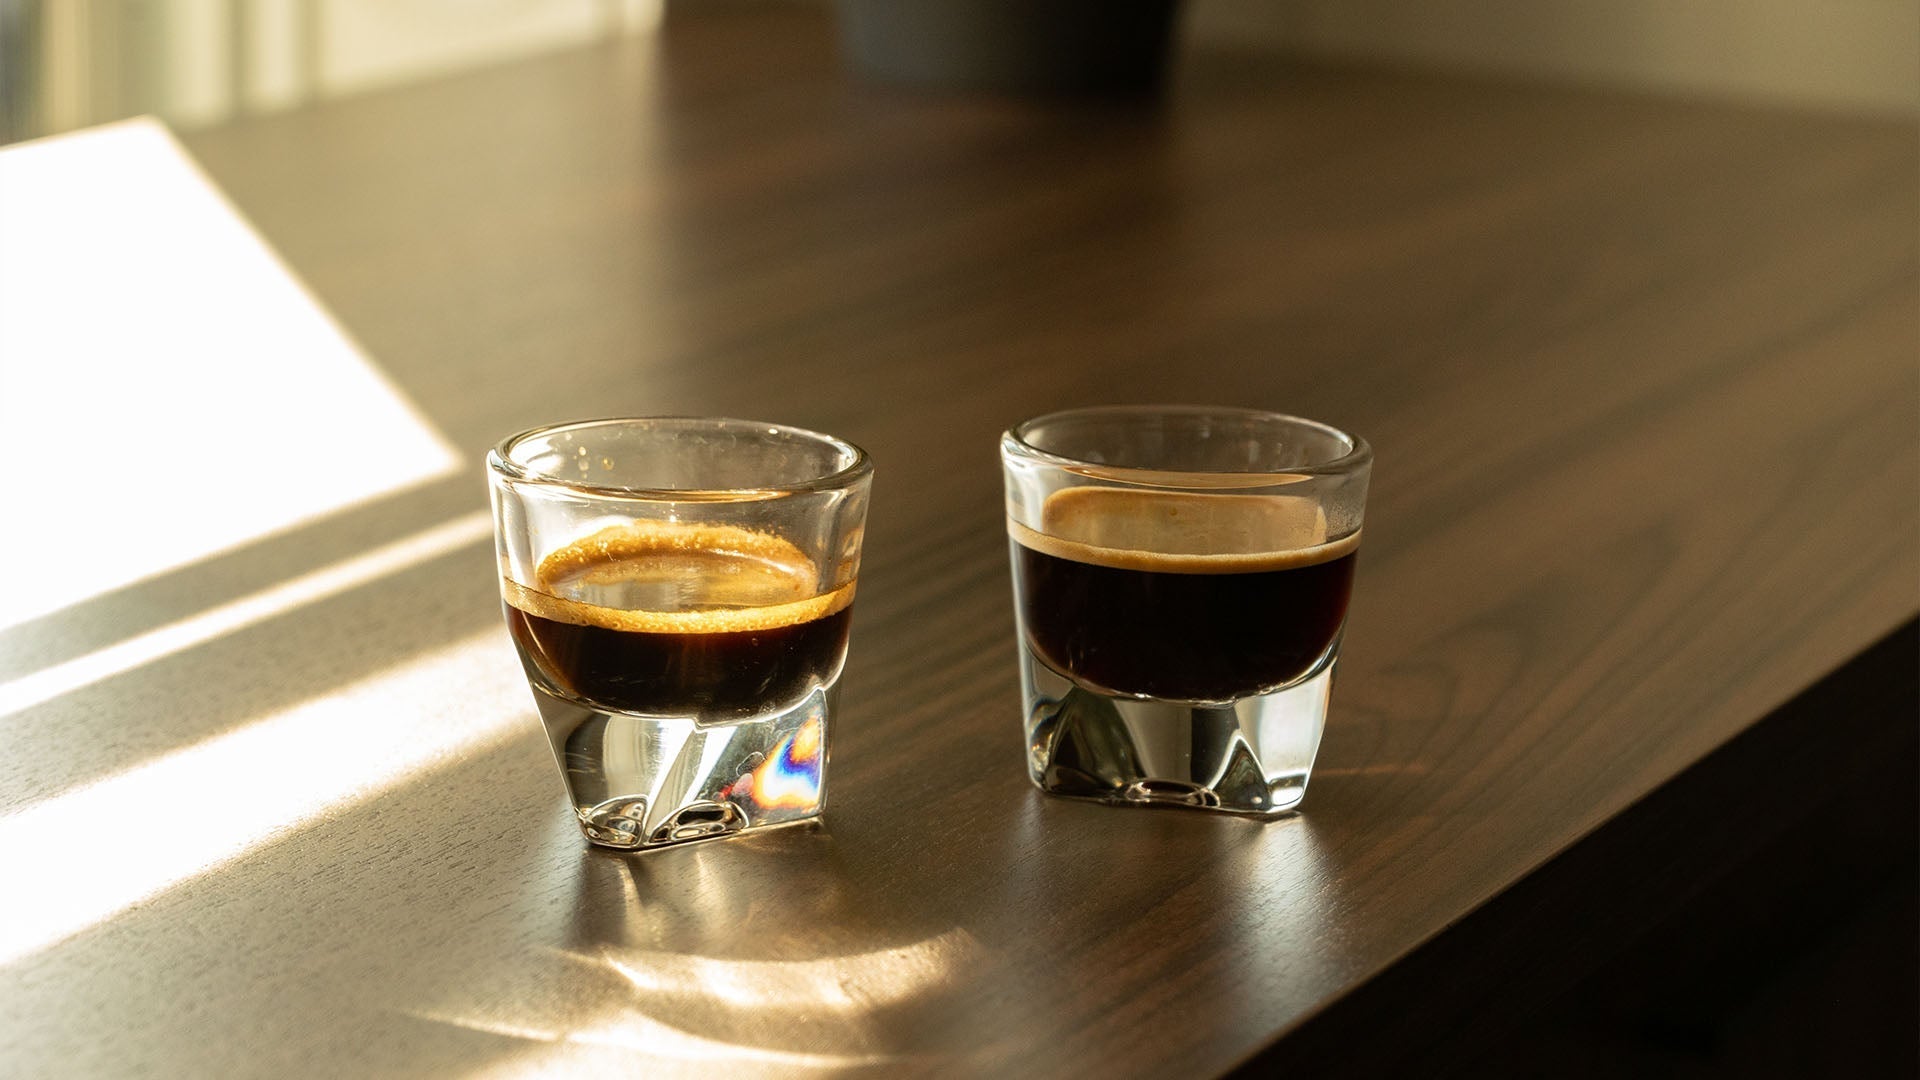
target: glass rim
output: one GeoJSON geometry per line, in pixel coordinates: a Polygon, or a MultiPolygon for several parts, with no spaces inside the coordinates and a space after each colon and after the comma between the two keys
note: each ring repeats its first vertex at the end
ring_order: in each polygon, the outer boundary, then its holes
{"type": "Polygon", "coordinates": [[[562,488],[596,496],[684,502],[706,496],[771,497],[846,489],[873,473],[872,461],[864,449],[845,439],[797,426],[731,417],[674,415],[608,417],[543,424],[508,435],[488,450],[487,461],[490,473],[509,482],[562,488]],[[768,434],[779,434],[825,446],[848,456],[847,465],[815,478],[789,483],[773,483],[742,487],[647,488],[593,483],[533,470],[511,456],[521,444],[534,438],[578,430],[638,425],[638,423],[695,430],[747,429],[768,434]]]}
{"type": "Polygon", "coordinates": [[[1347,450],[1338,457],[1317,464],[1289,466],[1282,471],[1289,476],[1326,476],[1348,474],[1371,464],[1372,448],[1364,438],[1323,422],[1291,414],[1237,406],[1169,405],[1105,405],[1072,408],[1038,415],[1018,423],[1002,434],[1002,447],[1062,467],[1094,470],[1120,479],[1129,474],[1153,475],[1206,473],[1224,476],[1265,474],[1271,470],[1210,470],[1180,469],[1096,461],[1043,449],[1029,442],[1026,435],[1040,425],[1063,420],[1107,416],[1157,417],[1176,416],[1215,416],[1283,423],[1320,432],[1345,444],[1347,450]]]}

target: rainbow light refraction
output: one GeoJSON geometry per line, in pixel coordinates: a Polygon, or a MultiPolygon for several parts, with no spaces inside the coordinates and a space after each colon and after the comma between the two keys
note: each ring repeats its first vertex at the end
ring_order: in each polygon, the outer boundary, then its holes
{"type": "Polygon", "coordinates": [[[819,801],[824,750],[823,729],[819,707],[815,706],[811,713],[793,734],[783,739],[764,762],[729,786],[725,794],[733,798],[746,797],[763,809],[805,810],[813,808],[819,801]]]}

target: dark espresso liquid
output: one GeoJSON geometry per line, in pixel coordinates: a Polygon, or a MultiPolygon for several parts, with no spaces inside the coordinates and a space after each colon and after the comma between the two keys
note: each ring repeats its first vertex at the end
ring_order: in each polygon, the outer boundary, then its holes
{"type": "Polygon", "coordinates": [[[567,695],[611,710],[651,715],[748,716],[796,701],[817,685],[824,684],[838,668],[848,640],[851,608],[801,623],[754,631],[683,633],[617,630],[559,622],[507,606],[509,629],[525,656],[549,685],[567,695]]]}
{"type": "MultiPolygon", "coordinates": [[[[1046,535],[1016,528],[1012,547],[1021,612],[1029,645],[1046,665],[1093,690],[1185,701],[1222,702],[1270,692],[1311,674],[1340,634],[1349,603],[1358,539],[1325,544],[1323,523],[1283,504],[1255,505],[1249,496],[1176,496],[1097,489],[1105,495],[1049,503],[1046,535]],[[1117,548],[1060,537],[1064,534],[1109,542],[1118,541],[1160,549],[1117,548]]],[[[1058,495],[1072,496],[1091,489],[1071,489],[1058,495]]]]}
{"type": "Polygon", "coordinates": [[[507,581],[504,587],[508,627],[532,678],[564,696],[613,711],[714,720],[752,716],[791,705],[837,676],[846,650],[851,619],[851,585],[819,594],[812,562],[785,541],[737,528],[647,524],[614,527],[564,548],[541,561],[538,590],[507,581]]]}

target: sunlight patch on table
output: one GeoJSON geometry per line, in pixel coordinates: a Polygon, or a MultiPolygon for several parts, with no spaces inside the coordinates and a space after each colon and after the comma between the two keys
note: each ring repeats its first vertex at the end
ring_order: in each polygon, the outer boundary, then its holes
{"type": "Polygon", "coordinates": [[[0,684],[0,719],[103,680],[409,568],[477,542],[492,534],[491,516],[487,511],[476,511],[446,523],[125,640],[0,684]]]}
{"type": "Polygon", "coordinates": [[[355,505],[457,471],[458,453],[379,371],[159,122],[139,119],[0,149],[0,425],[10,451],[7,528],[0,530],[0,560],[8,579],[0,598],[0,627],[13,625],[355,505]]]}
{"type": "Polygon", "coordinates": [[[419,771],[481,754],[529,730],[521,669],[503,634],[492,628],[245,726],[0,818],[0,862],[13,885],[0,894],[0,965],[9,964],[70,938],[174,887],[402,784],[419,771]]]}

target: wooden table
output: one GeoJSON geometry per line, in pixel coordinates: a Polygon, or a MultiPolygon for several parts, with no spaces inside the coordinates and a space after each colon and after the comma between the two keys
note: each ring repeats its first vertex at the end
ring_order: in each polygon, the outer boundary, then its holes
{"type": "MultiPolygon", "coordinates": [[[[1781,850],[1862,853],[1795,864],[1793,898],[1911,878],[1911,829],[1912,784],[1914,620],[1920,608],[1920,151],[1911,119],[1852,119],[1207,53],[1188,57],[1158,108],[956,99],[855,85],[837,66],[828,23],[805,8],[675,10],[660,41],[625,41],[200,132],[185,140],[202,165],[468,463],[457,475],[335,514],[0,635],[7,678],[99,649],[470,517],[485,505],[481,454],[504,433],[552,419],[606,414],[730,414],[834,431],[871,451],[878,474],[824,827],[624,858],[582,845],[500,627],[490,546],[480,535],[6,717],[9,815],[344,694],[359,755],[381,757],[380,719],[445,741],[418,764],[295,813],[252,802],[229,807],[243,840],[0,967],[0,1070],[15,1075],[509,1075],[554,1068],[636,1075],[1205,1075],[1294,1064],[1331,1072],[1471,1064],[1536,1011],[1781,850]],[[1278,823],[1050,801],[1024,779],[995,436],[1023,416],[1080,403],[1163,400],[1245,404],[1315,416],[1366,435],[1378,452],[1363,560],[1330,725],[1304,813],[1278,823]]],[[[123,809],[128,830],[70,844],[71,872],[109,879],[166,836],[173,791],[123,809]]],[[[310,780],[324,765],[240,748],[234,761],[310,780]]],[[[6,884],[17,899],[68,880],[65,872],[6,884]]],[[[1735,952],[1777,939],[1775,912],[1735,952]]]]}

